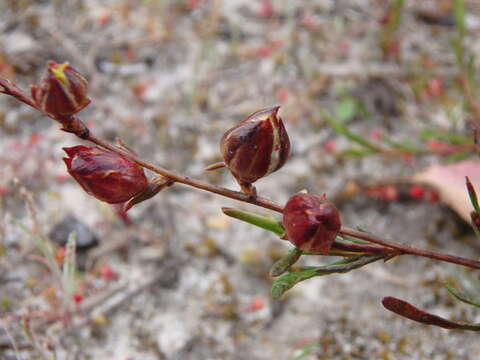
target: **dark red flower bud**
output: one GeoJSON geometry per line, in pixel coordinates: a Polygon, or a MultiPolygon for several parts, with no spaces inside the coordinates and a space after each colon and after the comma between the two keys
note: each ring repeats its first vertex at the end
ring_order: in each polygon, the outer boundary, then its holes
{"type": "Polygon", "coordinates": [[[289,241],[302,250],[322,254],[327,254],[341,227],[341,221],[338,209],[323,196],[307,194],[296,194],[289,199],[284,209],[283,223],[289,241]]]}
{"type": "Polygon", "coordinates": [[[226,165],[237,179],[241,182],[250,184],[263,177],[281,168],[287,160],[290,148],[289,138],[281,118],[277,114],[280,106],[261,110],[254,113],[234,127],[227,131],[221,139],[220,148],[222,154],[226,165]]]}
{"type": "Polygon", "coordinates": [[[52,115],[56,117],[68,117],[80,111],[90,103],[90,99],[87,98],[87,82],[84,77],[67,63],[63,64],[58,64],[53,61],[49,61],[46,75],[42,78],[38,84],[31,87],[32,98],[40,109],[44,112],[52,115]]]}
{"type": "Polygon", "coordinates": [[[142,168],[133,161],[126,157],[113,152],[101,149],[84,146],[77,146],[63,149],[69,157],[63,159],[67,167],[68,171],[83,188],[86,192],[100,200],[113,204],[125,202],[145,189],[148,183],[147,179],[142,168]]]}

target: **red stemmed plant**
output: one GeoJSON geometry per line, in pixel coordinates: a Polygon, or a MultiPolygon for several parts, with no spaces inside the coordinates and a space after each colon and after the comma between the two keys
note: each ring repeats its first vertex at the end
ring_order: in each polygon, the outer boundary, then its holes
{"type": "MultiPolygon", "coordinates": [[[[208,166],[207,171],[227,167],[239,183],[242,192],[219,187],[166,169],[142,159],[124,146],[113,145],[95,136],[81,120],[75,115],[90,103],[87,94],[87,82],[71,65],[49,62],[46,76],[33,89],[31,98],[10,81],[0,78],[0,92],[9,95],[41,112],[61,124],[63,130],[91,143],[97,147],[77,146],[65,149],[68,156],[64,160],[69,172],[86,192],[105,202],[117,204],[124,203],[125,210],[152,197],[164,188],[178,183],[247,203],[282,214],[282,220],[236,209],[223,208],[225,214],[271,231],[295,246],[289,253],[274,264],[270,272],[273,278],[272,296],[277,299],[298,282],[317,276],[347,272],[380,260],[386,261],[396,256],[407,255],[421,256],[480,270],[480,261],[418,248],[387,240],[363,231],[353,229],[342,225],[339,210],[322,195],[294,194],[284,206],[257,195],[252,183],[261,178],[280,169],[288,158],[290,143],[284,124],[278,114],[279,106],[257,111],[233,128],[227,131],[221,140],[220,149],[225,162],[208,166]],[[343,256],[342,260],[326,266],[310,267],[292,271],[291,266],[303,255],[343,256]],[[159,175],[155,178],[147,180],[142,167],[159,175]]],[[[386,296],[382,304],[388,309],[407,318],[427,324],[453,329],[480,330],[478,325],[459,324],[422,311],[402,300],[386,296]]],[[[474,227],[477,232],[480,214],[473,184],[466,182],[475,212],[471,213],[474,227]]],[[[457,298],[462,299],[462,294],[451,289],[457,298]]]]}

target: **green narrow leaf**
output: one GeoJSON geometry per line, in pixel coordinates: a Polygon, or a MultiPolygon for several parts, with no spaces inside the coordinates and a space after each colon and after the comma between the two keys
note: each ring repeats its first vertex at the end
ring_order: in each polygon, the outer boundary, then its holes
{"type": "Polygon", "coordinates": [[[377,151],[372,151],[368,149],[349,148],[339,153],[340,156],[350,156],[361,157],[366,156],[377,153],[377,151]]]}
{"type": "Polygon", "coordinates": [[[385,39],[390,39],[397,30],[401,22],[402,13],[403,13],[404,0],[395,0],[389,8],[388,13],[391,18],[388,22],[383,37],[385,39]]]}
{"type": "Polygon", "coordinates": [[[275,279],[272,284],[271,292],[273,299],[278,299],[287,291],[300,282],[317,276],[323,276],[338,273],[345,273],[355,269],[357,269],[371,263],[379,260],[385,258],[385,255],[377,255],[375,256],[366,256],[354,257],[336,262],[325,266],[304,268],[297,272],[290,272],[275,279]]]}
{"type": "Polygon", "coordinates": [[[26,233],[30,236],[31,236],[33,240],[35,245],[45,258],[53,258],[54,256],[53,250],[50,245],[46,242],[45,242],[43,238],[37,234],[33,233],[27,226],[17,221],[17,225],[26,233]]]}
{"type": "Polygon", "coordinates": [[[349,236],[342,235],[336,237],[336,241],[347,243],[360,244],[373,244],[369,242],[361,239],[357,239],[349,236]]]}
{"type": "Polygon", "coordinates": [[[471,151],[458,151],[460,152],[456,152],[446,157],[445,160],[448,163],[456,163],[460,161],[465,160],[476,155],[471,151]]]}
{"type": "Polygon", "coordinates": [[[455,24],[460,38],[463,38],[465,35],[465,11],[464,0],[454,0],[454,12],[455,24]]]}
{"type": "Polygon", "coordinates": [[[76,233],[72,232],[69,236],[66,247],[65,256],[63,266],[63,291],[66,299],[70,300],[76,289],[76,278],[75,280],[76,272],[76,233]]]}
{"type": "Polygon", "coordinates": [[[457,38],[452,40],[452,44],[454,51],[458,67],[460,72],[462,76],[468,76],[468,67],[467,61],[465,58],[466,51],[464,45],[464,39],[466,34],[465,19],[465,8],[463,0],[454,0],[453,5],[453,9],[455,21],[455,25],[457,30],[457,38]]]}
{"type": "Polygon", "coordinates": [[[420,149],[414,145],[406,141],[405,142],[401,142],[395,141],[388,137],[384,135],[382,135],[382,141],[383,141],[392,148],[395,149],[401,150],[412,154],[416,154],[421,152],[421,149],[420,149]]]}
{"type": "Polygon", "coordinates": [[[404,4],[404,0],[395,0],[393,4],[392,12],[393,14],[393,18],[391,22],[392,27],[391,31],[395,31],[397,30],[399,25],[400,25],[404,4]]]}
{"type": "Polygon", "coordinates": [[[338,121],[334,120],[326,111],[322,110],[321,112],[324,119],[337,133],[342,135],[364,147],[369,150],[373,152],[380,152],[381,150],[380,148],[367,140],[363,137],[356,134],[351,131],[345,126],[338,121]]]}
{"type": "Polygon", "coordinates": [[[358,100],[350,96],[345,96],[335,107],[335,116],[339,122],[343,123],[347,123],[353,119],[357,115],[359,111],[359,105],[358,100]]]}
{"type": "Polygon", "coordinates": [[[317,275],[315,269],[306,270],[297,272],[292,272],[284,275],[274,280],[272,286],[271,290],[271,294],[273,299],[278,299],[284,295],[284,293],[290,289],[296,284],[300,282],[311,278],[317,275]]]}
{"type": "Polygon", "coordinates": [[[480,223],[480,214],[474,210],[470,212],[470,224],[472,227],[474,231],[477,238],[478,239],[480,239],[480,227],[479,229],[480,223]]]}
{"type": "Polygon", "coordinates": [[[471,298],[475,294],[480,295],[480,281],[477,277],[463,269],[453,268],[451,274],[455,282],[462,291],[468,294],[471,294],[471,298]]]}
{"type": "Polygon", "coordinates": [[[16,225],[31,237],[33,241],[35,246],[40,252],[47,261],[50,271],[59,283],[61,286],[62,279],[62,275],[61,270],[55,258],[54,250],[50,244],[47,239],[38,234],[34,233],[26,226],[18,221],[15,221],[16,225]]]}
{"type": "Polygon", "coordinates": [[[282,224],[277,219],[270,215],[262,215],[238,209],[222,207],[223,213],[229,216],[251,224],[256,226],[273,232],[278,235],[282,235],[286,232],[282,224]]]}
{"type": "MultiPolygon", "coordinates": [[[[446,132],[444,135],[444,141],[445,140],[452,144],[457,145],[469,145],[473,144],[473,140],[471,136],[464,136],[466,135],[450,132],[446,132]]],[[[443,140],[443,139],[439,139],[442,140],[443,140]]]]}
{"type": "Polygon", "coordinates": [[[476,94],[477,86],[476,65],[475,67],[476,59],[476,58],[474,54],[470,54],[468,58],[468,59],[466,67],[468,84],[469,84],[469,88],[471,89],[473,94],[476,94]]]}
{"type": "Polygon", "coordinates": [[[419,138],[423,141],[429,140],[431,139],[448,142],[455,145],[470,145],[474,143],[471,137],[456,133],[435,129],[423,129],[419,134],[419,138]]]}
{"type": "Polygon", "coordinates": [[[423,130],[419,131],[418,136],[422,141],[437,137],[438,131],[435,129],[421,129],[423,130]]]}
{"type": "Polygon", "coordinates": [[[445,286],[450,294],[460,301],[476,307],[480,307],[480,299],[472,299],[471,296],[463,292],[462,292],[451,285],[449,284],[445,284],[445,286]]]}
{"type": "Polygon", "coordinates": [[[453,39],[452,41],[452,45],[457,63],[457,64],[462,72],[463,71],[464,65],[464,51],[462,43],[460,39],[453,39]]]}
{"type": "Polygon", "coordinates": [[[467,191],[472,205],[476,213],[480,215],[480,207],[478,202],[478,198],[476,192],[476,191],[468,176],[465,177],[466,183],[467,191]]]}
{"type": "Polygon", "coordinates": [[[273,265],[270,270],[270,276],[272,277],[276,277],[281,275],[285,272],[300,258],[303,253],[303,251],[297,248],[292,248],[294,249],[290,250],[288,254],[283,257],[273,264],[273,265]]]}

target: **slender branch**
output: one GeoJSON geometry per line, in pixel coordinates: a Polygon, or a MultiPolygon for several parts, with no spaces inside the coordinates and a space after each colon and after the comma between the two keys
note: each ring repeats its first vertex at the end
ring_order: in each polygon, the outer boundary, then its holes
{"type": "Polygon", "coordinates": [[[248,203],[255,205],[281,213],[283,212],[283,207],[265,198],[249,195],[236,191],[213,185],[185,176],[178,174],[146,161],[132,154],[106,142],[90,134],[85,140],[91,141],[97,145],[120,154],[129,158],[141,166],[175,181],[176,182],[197,188],[205,191],[215,193],[225,197],[248,203]]]}
{"type": "Polygon", "coordinates": [[[336,241],[332,244],[332,248],[345,251],[348,251],[358,255],[358,252],[360,252],[371,255],[372,254],[382,254],[387,255],[385,254],[396,255],[401,255],[403,252],[396,249],[392,247],[381,246],[377,246],[365,244],[361,244],[347,243],[336,241]]]}
{"type": "MultiPolygon", "coordinates": [[[[130,158],[142,166],[150,170],[180,183],[240,201],[249,203],[281,213],[284,211],[282,206],[262,197],[252,196],[239,192],[220,187],[199,181],[186,176],[179,175],[170,171],[145,161],[132,154],[91,135],[86,139],[102,147],[121,154],[130,158]]],[[[382,239],[373,235],[346,227],[341,227],[340,234],[346,235],[397,250],[404,254],[415,255],[452,263],[473,268],[480,269],[480,262],[478,261],[428,250],[415,248],[410,246],[382,239]]],[[[380,248],[370,247],[367,252],[385,252],[385,248],[380,248]]]]}
{"type": "Polygon", "coordinates": [[[375,236],[371,234],[346,227],[342,227],[340,231],[341,234],[368,241],[380,245],[395,249],[405,254],[415,255],[434,259],[446,262],[454,263],[460,265],[473,268],[480,269],[480,261],[460,257],[428,250],[416,248],[406,245],[386,240],[375,236]]]}
{"type": "MultiPolygon", "coordinates": [[[[63,130],[73,133],[80,138],[91,142],[101,147],[117,153],[129,158],[141,166],[166,177],[176,182],[233,199],[244,202],[275,211],[279,213],[283,213],[283,207],[280,205],[268,199],[254,195],[244,193],[209,184],[189,177],[178,174],[141,159],[135,155],[94,136],[90,133],[81,120],[75,117],[65,118],[57,118],[51,114],[44,114],[64,125],[63,130]],[[66,124],[71,124],[67,127],[66,128],[66,124]]],[[[367,233],[346,227],[342,227],[339,233],[345,235],[360,239],[389,248],[397,250],[391,254],[407,254],[420,256],[473,268],[480,269],[480,261],[474,260],[417,248],[386,240],[367,233]]],[[[26,104],[38,110],[40,110],[33,100],[15,85],[6,79],[0,78],[0,92],[9,95],[26,104]]],[[[387,251],[383,248],[372,247],[368,250],[383,253],[387,251]]]]}
{"type": "Polygon", "coordinates": [[[0,93],[4,94],[9,95],[26,104],[32,107],[41,112],[42,112],[33,100],[27,95],[19,88],[17,86],[7,79],[1,78],[0,76],[0,93]]]}

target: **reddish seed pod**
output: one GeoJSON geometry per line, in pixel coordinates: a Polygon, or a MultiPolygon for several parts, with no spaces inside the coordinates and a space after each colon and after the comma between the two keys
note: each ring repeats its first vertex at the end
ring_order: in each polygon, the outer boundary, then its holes
{"type": "Polygon", "coordinates": [[[67,63],[59,64],[53,61],[49,61],[46,75],[42,78],[38,84],[31,87],[31,93],[33,99],[40,109],[44,112],[60,118],[70,116],[80,111],[90,103],[90,99],[86,96],[87,92],[87,80],[78,72],[67,63]]]}
{"type": "Polygon", "coordinates": [[[302,250],[327,255],[341,227],[341,221],[339,212],[337,208],[323,196],[308,194],[296,194],[290,198],[284,208],[283,223],[289,241],[302,250]]]}
{"type": "Polygon", "coordinates": [[[124,202],[143,191],[148,184],[147,179],[142,168],[133,161],[124,156],[98,148],[94,148],[85,146],[77,146],[63,149],[69,156],[63,159],[71,176],[79,183],[86,192],[100,200],[108,203],[115,204],[124,202]]]}
{"type": "Polygon", "coordinates": [[[257,111],[234,127],[227,131],[221,139],[220,149],[226,165],[239,182],[250,184],[263,177],[281,168],[287,160],[290,148],[290,144],[288,136],[282,120],[278,115],[279,106],[278,106],[257,111]]]}

